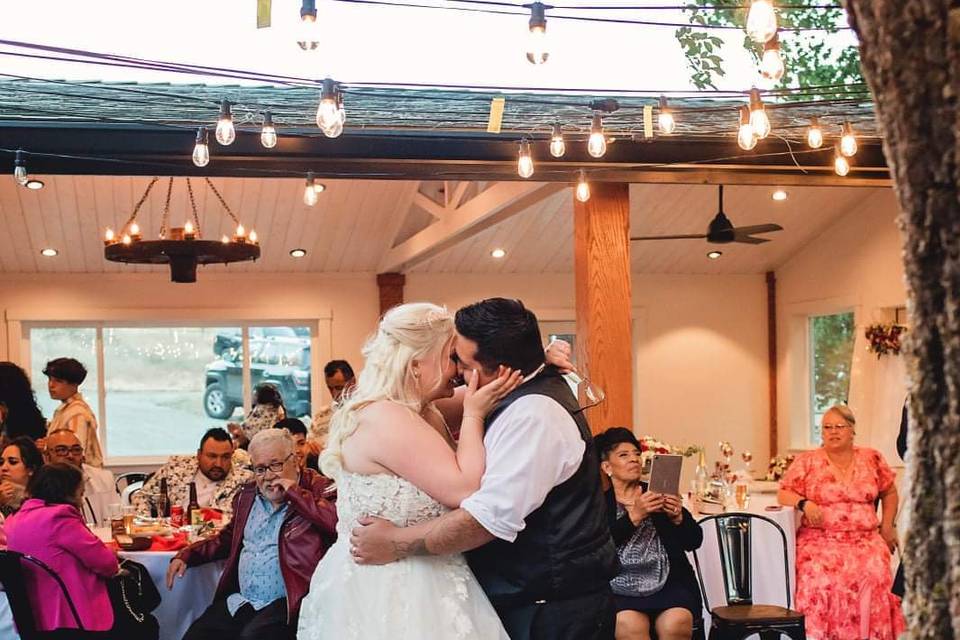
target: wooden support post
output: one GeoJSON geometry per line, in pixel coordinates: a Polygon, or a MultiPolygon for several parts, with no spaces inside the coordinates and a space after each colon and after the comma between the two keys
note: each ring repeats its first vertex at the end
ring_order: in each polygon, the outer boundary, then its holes
{"type": "Polygon", "coordinates": [[[778,428],[777,415],[778,409],[777,402],[778,398],[777,385],[777,324],[776,301],[776,280],[774,271],[767,271],[766,275],[767,293],[767,303],[768,359],[769,429],[769,451],[771,459],[778,454],[778,428]]]}
{"type": "Polygon", "coordinates": [[[377,275],[377,282],[379,290],[380,314],[382,316],[386,311],[393,307],[403,303],[404,299],[403,290],[405,283],[405,275],[401,273],[382,273],[377,275]]]}
{"type": "Polygon", "coordinates": [[[625,183],[596,183],[591,185],[591,197],[585,204],[574,199],[577,358],[582,371],[606,392],[606,401],[586,412],[594,434],[615,426],[633,427],[633,396],[631,317],[631,286],[629,234],[629,185],[625,183]]]}

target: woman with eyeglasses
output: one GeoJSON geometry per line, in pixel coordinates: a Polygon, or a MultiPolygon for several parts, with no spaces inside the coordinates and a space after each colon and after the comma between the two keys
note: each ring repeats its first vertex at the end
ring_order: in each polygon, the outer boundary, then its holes
{"type": "Polygon", "coordinates": [[[805,614],[806,634],[812,640],[893,640],[906,628],[899,598],[892,594],[891,554],[898,544],[894,522],[898,503],[894,473],[878,450],[854,445],[855,417],[847,406],[835,405],[824,414],[821,423],[823,447],[798,455],[780,483],[779,502],[802,512],[803,516],[796,540],[796,608],[805,614]],[[882,517],[877,517],[877,501],[881,506],[882,517]]]}

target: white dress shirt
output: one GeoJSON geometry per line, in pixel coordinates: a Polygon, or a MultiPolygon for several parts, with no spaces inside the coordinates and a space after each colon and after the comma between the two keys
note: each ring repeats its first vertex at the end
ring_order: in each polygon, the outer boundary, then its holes
{"type": "MultiPolygon", "coordinates": [[[[196,486],[198,503],[200,507],[210,507],[213,501],[214,496],[222,481],[213,481],[205,475],[198,469],[195,475],[194,480],[196,486]]],[[[185,498],[189,504],[189,492],[188,491],[185,498]]],[[[183,506],[186,508],[190,505],[187,504],[183,506]]]]}
{"type": "Polygon", "coordinates": [[[99,468],[83,463],[82,468],[84,483],[83,513],[86,521],[101,525],[108,522],[108,505],[120,503],[120,497],[116,490],[114,475],[107,469],[99,468]]]}
{"type": "Polygon", "coordinates": [[[557,402],[548,396],[533,394],[518,398],[498,416],[485,434],[486,466],[480,488],[459,505],[467,511],[488,531],[497,538],[513,542],[525,526],[525,518],[542,505],[548,493],[556,486],[571,478],[582,462],[585,446],[573,417],[557,402]]]}

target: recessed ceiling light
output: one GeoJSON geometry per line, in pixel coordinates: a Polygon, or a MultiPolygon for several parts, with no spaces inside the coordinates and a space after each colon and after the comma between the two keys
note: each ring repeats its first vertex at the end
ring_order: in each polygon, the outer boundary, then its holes
{"type": "Polygon", "coordinates": [[[40,253],[45,257],[54,257],[58,255],[58,250],[54,248],[43,248],[40,253]]]}
{"type": "Polygon", "coordinates": [[[782,189],[776,189],[772,194],[772,199],[776,201],[783,201],[787,199],[788,195],[786,191],[782,189]]]}
{"type": "Polygon", "coordinates": [[[506,254],[505,250],[501,248],[496,248],[491,251],[491,257],[498,259],[503,258],[506,254]]]}
{"type": "Polygon", "coordinates": [[[26,182],[24,186],[29,189],[34,190],[38,190],[44,188],[44,182],[40,180],[36,179],[31,179],[26,182]]]}
{"type": "Polygon", "coordinates": [[[294,258],[300,258],[305,257],[307,253],[306,250],[297,248],[299,249],[294,249],[289,252],[290,256],[294,258]]]}
{"type": "Polygon", "coordinates": [[[707,257],[710,259],[714,259],[714,260],[719,258],[722,256],[722,252],[717,250],[712,251],[708,252],[707,257]]]}
{"type": "Polygon", "coordinates": [[[324,184],[315,181],[314,186],[314,191],[318,194],[323,192],[326,188],[324,184]]]}

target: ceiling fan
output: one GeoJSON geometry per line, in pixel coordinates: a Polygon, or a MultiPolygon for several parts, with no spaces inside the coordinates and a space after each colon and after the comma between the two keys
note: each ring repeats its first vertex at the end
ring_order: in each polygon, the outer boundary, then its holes
{"type": "Polygon", "coordinates": [[[719,185],[719,211],[710,223],[706,234],[697,234],[654,236],[631,237],[630,241],[653,240],[696,239],[706,239],[709,243],[724,244],[734,242],[748,244],[759,244],[769,242],[768,238],[755,237],[754,234],[770,233],[782,230],[781,226],[774,223],[749,226],[735,227],[723,211],[723,185],[719,185]]]}

